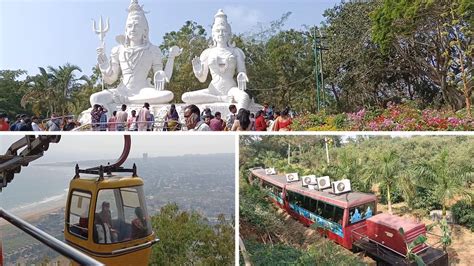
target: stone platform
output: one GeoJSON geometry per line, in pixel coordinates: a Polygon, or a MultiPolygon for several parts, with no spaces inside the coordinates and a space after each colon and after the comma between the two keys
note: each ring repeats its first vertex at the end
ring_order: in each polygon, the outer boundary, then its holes
{"type": "MultiPolygon", "coordinates": [[[[196,104],[199,108],[201,112],[206,108],[210,108],[213,114],[216,112],[220,112],[222,117],[225,121],[226,115],[230,113],[229,106],[233,103],[226,103],[214,103],[196,104]]],[[[172,103],[168,104],[164,104],[150,105],[150,111],[154,116],[156,122],[163,121],[172,103]]],[[[81,124],[87,124],[91,122],[91,118],[90,113],[93,108],[89,108],[81,113],[78,119],[81,124]]],[[[185,107],[189,105],[185,103],[175,103],[176,110],[179,115],[179,119],[182,124],[184,124],[184,111],[185,107]]],[[[131,111],[136,110],[138,115],[139,110],[144,106],[142,105],[135,105],[131,104],[127,106],[127,112],[131,117],[131,111]]],[[[249,108],[251,113],[255,113],[259,110],[262,110],[263,106],[256,104],[252,102],[249,108]]],[[[107,120],[114,111],[114,110],[110,110],[107,114],[107,120]]],[[[121,104],[116,106],[116,111],[120,110],[121,104]]]]}

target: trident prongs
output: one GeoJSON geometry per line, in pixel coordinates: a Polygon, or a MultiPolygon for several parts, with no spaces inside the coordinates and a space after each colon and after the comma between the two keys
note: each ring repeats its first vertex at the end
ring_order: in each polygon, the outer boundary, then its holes
{"type": "Polygon", "coordinates": [[[93,30],[98,36],[99,34],[99,38],[102,44],[104,44],[104,42],[105,34],[108,32],[109,28],[109,18],[107,18],[105,26],[103,23],[102,17],[101,15],[99,22],[99,29],[97,29],[95,20],[93,20],[93,30]]]}

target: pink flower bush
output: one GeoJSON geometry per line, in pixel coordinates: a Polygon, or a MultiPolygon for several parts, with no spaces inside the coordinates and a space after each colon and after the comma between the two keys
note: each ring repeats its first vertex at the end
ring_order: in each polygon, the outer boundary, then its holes
{"type": "Polygon", "coordinates": [[[336,130],[347,131],[474,131],[474,120],[448,110],[440,110],[430,109],[420,110],[409,104],[396,105],[389,103],[386,109],[368,110],[364,108],[354,113],[345,113],[334,115],[327,114],[323,111],[315,114],[307,114],[296,117],[293,122],[293,126],[295,131],[307,130],[332,131],[336,130]]]}
{"type": "Polygon", "coordinates": [[[350,130],[391,131],[436,131],[440,130],[444,131],[448,130],[467,131],[474,130],[474,120],[460,117],[451,111],[442,110],[426,109],[421,111],[408,105],[397,105],[389,104],[387,108],[378,115],[372,115],[364,109],[360,110],[359,112],[347,114],[347,123],[350,130]]]}

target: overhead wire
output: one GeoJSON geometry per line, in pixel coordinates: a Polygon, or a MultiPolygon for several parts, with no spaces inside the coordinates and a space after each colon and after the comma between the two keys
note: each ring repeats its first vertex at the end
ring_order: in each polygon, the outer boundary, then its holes
{"type": "Polygon", "coordinates": [[[313,76],[313,74],[311,74],[299,80],[283,85],[278,86],[276,87],[264,89],[255,89],[249,88],[246,90],[257,91],[265,91],[278,89],[290,86],[297,83],[302,82],[309,78],[313,76]]]}

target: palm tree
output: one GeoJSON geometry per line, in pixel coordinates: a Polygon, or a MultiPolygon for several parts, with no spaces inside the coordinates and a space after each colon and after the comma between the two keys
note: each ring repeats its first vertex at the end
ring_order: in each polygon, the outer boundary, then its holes
{"type": "Polygon", "coordinates": [[[433,190],[433,194],[436,195],[442,206],[442,216],[445,217],[447,206],[451,200],[452,200],[456,197],[462,197],[472,200],[472,192],[467,188],[465,184],[468,176],[472,174],[472,166],[457,166],[448,160],[449,155],[447,150],[445,149],[431,162],[424,162],[415,166],[415,170],[420,182],[420,186],[433,190]]]}
{"type": "Polygon", "coordinates": [[[46,111],[47,115],[55,111],[54,108],[54,101],[56,97],[53,89],[52,80],[52,75],[48,73],[44,68],[40,67],[39,68],[40,73],[35,76],[28,76],[25,81],[27,89],[27,92],[23,96],[21,100],[21,105],[23,108],[29,103],[33,105],[33,111],[36,113],[41,113],[45,110],[42,108],[46,107],[46,111]]]}
{"type": "Polygon", "coordinates": [[[404,195],[411,195],[412,191],[407,190],[413,186],[406,186],[406,182],[411,182],[407,176],[402,169],[401,160],[394,150],[390,150],[390,151],[380,154],[378,158],[374,160],[372,164],[368,165],[365,170],[366,174],[363,180],[368,185],[377,184],[381,187],[385,187],[387,194],[388,212],[392,214],[391,190],[397,188],[400,190],[402,190],[404,195]]]}
{"type": "Polygon", "coordinates": [[[39,67],[40,74],[27,78],[27,82],[28,91],[23,97],[21,103],[23,107],[30,102],[32,104],[35,113],[41,113],[45,111],[43,106],[47,106],[46,114],[48,117],[50,113],[56,112],[67,113],[73,110],[77,111],[75,106],[79,105],[75,101],[81,99],[75,99],[71,97],[74,93],[86,88],[90,85],[88,77],[84,75],[78,78],[77,79],[74,73],[76,71],[83,72],[78,66],[67,63],[63,66],[56,68],[48,65],[47,72],[44,67],[39,67]],[[82,84],[78,81],[83,81],[87,84],[82,84]]]}
{"type": "Polygon", "coordinates": [[[58,105],[63,113],[69,112],[72,104],[68,104],[74,101],[71,97],[73,92],[80,90],[83,85],[77,81],[83,81],[87,83],[89,80],[88,76],[83,75],[77,79],[74,73],[76,71],[82,72],[81,68],[75,65],[71,65],[70,63],[66,63],[64,66],[60,66],[56,68],[49,66],[48,69],[52,76],[52,84],[57,96],[57,101],[58,105]]]}

